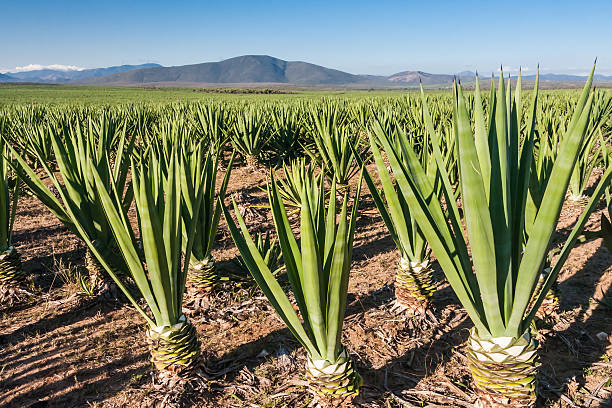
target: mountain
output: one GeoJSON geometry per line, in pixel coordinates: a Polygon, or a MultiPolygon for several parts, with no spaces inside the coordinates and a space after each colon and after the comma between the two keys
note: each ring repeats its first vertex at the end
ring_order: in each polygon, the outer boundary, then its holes
{"type": "MultiPolygon", "coordinates": [[[[562,74],[555,74],[551,73],[549,74],[540,74],[540,81],[549,82],[583,82],[587,80],[587,75],[582,76],[578,75],[562,74]]],[[[599,82],[608,82],[612,81],[612,76],[608,76],[596,74],[594,77],[594,81],[599,82]]],[[[534,81],[536,77],[535,75],[529,75],[527,76],[523,76],[523,79],[530,81],[534,81]]]]}
{"type": "Polygon", "coordinates": [[[476,74],[475,72],[471,71],[462,71],[457,73],[454,75],[461,79],[468,79],[475,80],[476,74]]]}
{"type": "Polygon", "coordinates": [[[0,73],[0,82],[12,82],[16,79],[8,75],[0,73]]]}
{"type": "Polygon", "coordinates": [[[217,84],[240,83],[283,83],[305,85],[324,85],[351,84],[371,81],[370,77],[356,75],[300,61],[285,61],[274,57],[259,55],[247,55],[216,62],[211,62],[181,66],[148,68],[119,73],[104,77],[91,79],[83,82],[95,84],[121,84],[166,83],[196,83],[217,84]]]}
{"type": "Polygon", "coordinates": [[[439,85],[452,83],[454,76],[445,74],[432,74],[420,71],[404,71],[392,75],[386,78],[389,82],[397,84],[412,85],[418,86],[420,82],[424,85],[439,85]]]}
{"type": "Polygon", "coordinates": [[[10,73],[10,76],[18,80],[28,82],[64,83],[72,81],[105,76],[120,72],[138,69],[156,67],[160,67],[160,64],[148,63],[139,65],[129,65],[113,66],[105,68],[99,68],[79,70],[71,70],[67,71],[47,69],[10,73]]]}
{"type": "MultiPolygon", "coordinates": [[[[409,88],[418,87],[420,83],[427,87],[449,88],[454,80],[458,79],[467,86],[473,86],[476,75],[473,71],[464,71],[453,74],[434,74],[421,71],[402,71],[389,76],[353,74],[301,61],[287,61],[264,55],[246,55],[220,61],[180,66],[166,67],[156,64],[126,65],[77,71],[42,70],[12,73],[0,77],[0,82],[17,82],[21,81],[34,82],[106,85],[207,86],[256,86],[281,85],[376,88],[409,88]]],[[[550,74],[540,74],[540,81],[548,86],[573,87],[586,80],[586,76],[550,74]]],[[[595,82],[612,84],[612,76],[595,75],[595,82]]],[[[535,75],[523,75],[523,80],[533,82],[535,75]]],[[[486,87],[488,83],[488,75],[483,75],[481,83],[486,87]]]]}
{"type": "MultiPolygon", "coordinates": [[[[181,66],[140,69],[80,81],[81,83],[105,85],[127,85],[150,84],[175,85],[222,84],[276,84],[381,87],[409,87],[418,86],[420,79],[425,86],[447,86],[452,83],[455,75],[439,74],[432,74],[420,71],[404,71],[389,76],[357,75],[301,61],[286,61],[266,55],[247,55],[216,62],[211,62],[181,66]]],[[[473,80],[474,72],[459,73],[461,78],[465,77],[467,81],[473,80]]]]}

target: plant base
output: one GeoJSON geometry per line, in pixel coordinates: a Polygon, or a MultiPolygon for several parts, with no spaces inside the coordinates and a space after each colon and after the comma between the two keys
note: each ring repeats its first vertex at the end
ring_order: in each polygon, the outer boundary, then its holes
{"type": "Polygon", "coordinates": [[[21,267],[21,257],[17,250],[12,245],[8,249],[0,253],[0,284],[7,286],[14,286],[18,285],[23,281],[24,273],[21,267]]]}
{"type": "Polygon", "coordinates": [[[20,287],[24,283],[25,274],[22,269],[21,264],[21,256],[13,246],[11,246],[0,254],[0,308],[12,306],[15,303],[20,301],[24,295],[31,295],[30,293],[20,287]]]}
{"type": "Polygon", "coordinates": [[[403,312],[409,310],[416,314],[424,314],[435,291],[435,286],[429,261],[427,260],[421,263],[411,262],[402,257],[399,262],[396,276],[395,287],[396,304],[393,308],[403,312]]]}
{"type": "Polygon", "coordinates": [[[205,291],[211,291],[218,282],[219,280],[219,276],[217,272],[214,258],[211,256],[199,262],[190,264],[187,276],[187,283],[192,287],[205,291]]]}
{"type": "Polygon", "coordinates": [[[314,392],[316,401],[320,406],[341,407],[348,406],[351,402],[359,393],[359,388],[362,382],[361,376],[355,371],[354,366],[346,349],[343,349],[338,358],[335,362],[330,362],[326,360],[314,360],[308,357],[306,365],[306,374],[309,384],[309,388],[314,392]]]}
{"type": "Polygon", "coordinates": [[[575,203],[582,206],[585,206],[588,202],[589,197],[585,195],[579,195],[575,196],[572,194],[570,194],[570,200],[575,203]]]}
{"type": "Polygon", "coordinates": [[[247,167],[251,169],[258,170],[260,167],[259,162],[256,156],[250,155],[246,155],[245,160],[247,167]]]}
{"type": "Polygon", "coordinates": [[[170,378],[177,375],[181,375],[185,373],[196,366],[199,361],[201,351],[196,329],[187,318],[183,315],[178,323],[172,326],[168,326],[150,327],[147,334],[151,356],[151,360],[159,373],[161,378],[170,378]]]}
{"type": "Polygon", "coordinates": [[[90,295],[101,295],[108,298],[117,298],[118,290],[115,283],[105,269],[98,261],[91,251],[87,250],[85,256],[85,266],[89,275],[89,283],[83,282],[80,284],[89,286],[82,288],[84,292],[90,295]]]}
{"type": "Polygon", "coordinates": [[[475,407],[488,408],[514,407],[519,408],[535,407],[536,401],[536,389],[537,381],[536,376],[539,365],[539,361],[537,353],[538,344],[530,330],[518,338],[502,337],[487,339],[481,339],[473,327],[468,340],[467,353],[469,364],[478,397],[475,407]]]}

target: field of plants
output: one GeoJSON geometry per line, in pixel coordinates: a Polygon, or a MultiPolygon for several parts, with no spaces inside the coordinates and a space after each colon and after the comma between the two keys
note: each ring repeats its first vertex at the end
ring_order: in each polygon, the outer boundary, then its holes
{"type": "Polygon", "coordinates": [[[138,104],[130,92],[100,88],[96,97],[83,104],[69,95],[79,87],[56,88],[63,95],[55,100],[53,87],[1,89],[15,96],[0,106],[0,407],[349,407],[603,407],[612,405],[612,192],[612,91],[592,89],[592,74],[582,90],[539,90],[497,79],[484,89],[463,90],[460,84],[444,92],[257,95],[213,95],[175,90],[138,104]],[[112,103],[104,93],[120,92],[120,103],[112,103]]]}

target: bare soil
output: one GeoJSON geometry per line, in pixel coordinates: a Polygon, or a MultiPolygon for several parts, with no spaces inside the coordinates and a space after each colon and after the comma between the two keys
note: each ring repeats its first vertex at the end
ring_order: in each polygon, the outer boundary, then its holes
{"type": "MultiPolygon", "coordinates": [[[[248,407],[306,407],[312,399],[306,390],[303,369],[306,355],[250,280],[224,282],[211,298],[199,299],[200,309],[191,315],[200,336],[210,379],[205,390],[187,391],[179,398],[160,391],[153,381],[142,317],[125,301],[78,297],[78,286],[60,276],[68,270],[83,267],[85,247],[34,198],[25,196],[20,202],[15,229],[14,245],[22,253],[32,295],[0,312],[0,407],[130,407],[155,406],[248,407]]],[[[392,313],[393,283],[398,254],[366,190],[362,193],[343,342],[352,354],[365,383],[355,405],[365,407],[470,407],[475,399],[463,349],[471,323],[440,272],[437,276],[439,286],[430,314],[421,320],[392,313]]],[[[539,321],[542,363],[540,382],[541,407],[612,407],[610,380],[612,373],[612,256],[598,239],[576,246],[560,275],[561,312],[553,321],[539,321]]],[[[256,207],[265,204],[265,172],[237,167],[232,175],[228,197],[239,190],[247,195],[240,198],[264,218],[251,221],[252,232],[272,228],[267,209],[256,207]]],[[[238,273],[233,260],[237,253],[223,221],[213,255],[227,273],[238,273]]],[[[580,214],[580,204],[567,201],[558,227],[559,236],[564,236],[580,214]]],[[[587,230],[598,230],[601,207],[591,218],[587,230]]]]}

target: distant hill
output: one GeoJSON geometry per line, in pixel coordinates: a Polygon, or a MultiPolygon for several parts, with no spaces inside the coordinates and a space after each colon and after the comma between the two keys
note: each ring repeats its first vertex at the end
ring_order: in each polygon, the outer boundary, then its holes
{"type": "Polygon", "coordinates": [[[138,65],[126,65],[80,70],[67,70],[69,71],[47,69],[27,71],[23,72],[8,73],[11,77],[20,81],[29,82],[62,83],[89,78],[100,77],[110,75],[115,73],[144,68],[159,67],[159,64],[149,63],[138,65]]]}
{"type": "MultiPolygon", "coordinates": [[[[31,82],[112,85],[132,85],[214,87],[232,87],[281,85],[370,88],[411,88],[418,87],[420,83],[427,87],[449,88],[456,77],[469,87],[473,86],[476,76],[475,72],[465,71],[452,74],[434,74],[421,71],[402,71],[389,76],[353,74],[301,61],[287,61],[264,55],[246,55],[215,62],[209,62],[180,66],[164,67],[158,64],[126,65],[75,71],[43,70],[13,73],[0,76],[0,82],[31,82]]],[[[586,81],[586,76],[557,74],[540,74],[540,81],[547,86],[576,87],[578,83],[586,81]]],[[[612,76],[595,75],[595,82],[602,84],[612,84],[612,76]]],[[[523,80],[531,83],[535,79],[535,75],[523,75],[523,80]]],[[[484,74],[481,78],[487,87],[489,76],[484,74]]]]}
{"type": "MultiPolygon", "coordinates": [[[[264,55],[246,55],[221,61],[181,66],[140,69],[79,81],[80,83],[107,85],[134,85],[151,84],[176,85],[253,84],[281,84],[327,86],[396,87],[418,87],[420,79],[425,86],[447,86],[451,84],[456,75],[426,73],[421,71],[405,71],[388,76],[366,75],[357,75],[301,61],[287,61],[264,55]]],[[[467,71],[459,74],[463,80],[474,81],[474,73],[467,71]]]]}
{"type": "Polygon", "coordinates": [[[0,73],[0,82],[12,82],[16,79],[8,75],[0,73]]]}
{"type": "Polygon", "coordinates": [[[403,71],[387,77],[387,81],[397,84],[414,85],[418,86],[421,81],[425,85],[432,85],[452,83],[454,77],[453,75],[439,74],[432,74],[419,71],[403,71]]]}
{"type": "Polygon", "coordinates": [[[94,84],[132,84],[155,83],[161,82],[217,84],[238,83],[281,83],[305,85],[328,85],[351,84],[371,81],[370,77],[351,74],[300,61],[285,61],[274,57],[258,55],[247,55],[216,62],[211,62],[182,66],[149,68],[119,73],[99,78],[91,79],[83,82],[94,84]]]}
{"type": "MultiPolygon", "coordinates": [[[[572,75],[564,74],[554,74],[540,74],[540,81],[557,82],[584,82],[587,78],[587,76],[572,75]]],[[[599,82],[612,82],[612,76],[599,75],[595,74],[594,77],[594,81],[599,82]]],[[[531,75],[525,76],[524,74],[523,79],[530,81],[534,81],[536,77],[535,75],[531,75]]]]}

